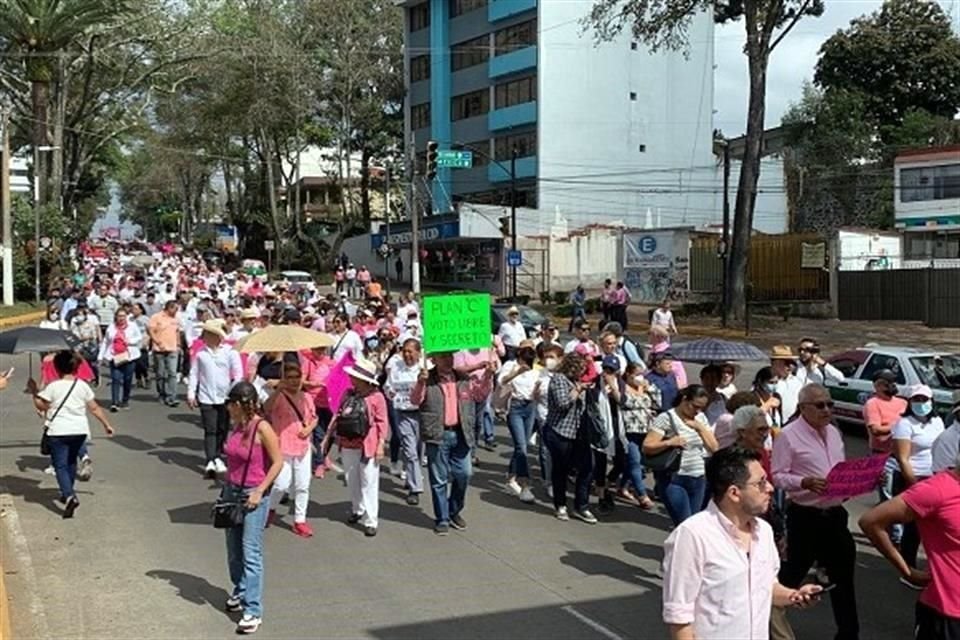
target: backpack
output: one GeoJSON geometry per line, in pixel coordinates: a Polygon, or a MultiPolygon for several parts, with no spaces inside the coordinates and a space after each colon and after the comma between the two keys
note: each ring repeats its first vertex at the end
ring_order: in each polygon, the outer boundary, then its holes
{"type": "Polygon", "coordinates": [[[369,424],[366,406],[364,399],[358,395],[352,389],[345,393],[336,416],[336,432],[339,437],[347,439],[364,439],[369,431],[369,424]]]}
{"type": "Polygon", "coordinates": [[[644,348],[636,340],[629,336],[623,333],[624,344],[628,343],[632,344],[635,349],[639,359],[638,361],[634,362],[627,356],[626,351],[621,345],[619,349],[622,354],[628,363],[633,363],[642,365],[645,370],[646,366],[646,360],[644,348]]]}
{"type": "Polygon", "coordinates": [[[585,430],[591,447],[600,451],[606,450],[609,444],[609,437],[606,430],[604,420],[599,408],[599,402],[606,399],[597,386],[592,386],[585,391],[584,398],[584,410],[581,419],[581,428],[585,430]]]}

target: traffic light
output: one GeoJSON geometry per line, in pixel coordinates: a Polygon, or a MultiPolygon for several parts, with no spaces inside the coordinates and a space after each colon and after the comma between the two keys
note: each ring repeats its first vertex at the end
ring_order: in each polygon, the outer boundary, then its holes
{"type": "Polygon", "coordinates": [[[432,140],[427,142],[426,153],[426,179],[431,180],[437,176],[438,143],[432,140]]]}
{"type": "Polygon", "coordinates": [[[502,236],[507,237],[511,236],[510,216],[504,216],[499,218],[500,226],[500,231],[502,236]]]}

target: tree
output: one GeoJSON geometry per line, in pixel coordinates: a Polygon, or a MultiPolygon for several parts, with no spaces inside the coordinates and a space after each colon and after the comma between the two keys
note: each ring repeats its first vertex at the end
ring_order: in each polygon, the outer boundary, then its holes
{"type": "Polygon", "coordinates": [[[744,155],[741,168],[735,206],[733,234],[727,270],[728,293],[724,297],[735,318],[743,321],[746,310],[746,288],[751,238],[763,140],[767,73],[770,55],[803,17],[822,15],[824,0],[596,0],[585,23],[595,31],[598,40],[610,40],[628,26],[636,39],[643,42],[654,52],[663,49],[685,49],[688,45],[688,30],[695,15],[712,10],[715,22],[722,23],[743,19],[746,32],[745,54],[748,58],[749,93],[744,155]]]}
{"type": "Polygon", "coordinates": [[[933,116],[952,119],[960,109],[960,39],[951,26],[950,19],[938,3],[912,0],[886,0],[881,9],[868,16],[853,20],[846,30],[839,31],[822,44],[814,78],[817,85],[827,92],[858,92],[863,98],[867,115],[881,140],[889,144],[910,111],[922,110],[933,116]]]}
{"type": "MultiPolygon", "coordinates": [[[[23,59],[27,79],[31,86],[32,108],[32,144],[36,147],[50,145],[48,134],[48,110],[50,99],[50,85],[62,67],[64,50],[76,42],[79,37],[93,27],[108,23],[124,10],[123,3],[116,0],[8,0],[0,5],[0,42],[23,59]]],[[[43,204],[49,200],[49,165],[44,154],[40,153],[35,171],[39,178],[40,200],[43,204]]]]}

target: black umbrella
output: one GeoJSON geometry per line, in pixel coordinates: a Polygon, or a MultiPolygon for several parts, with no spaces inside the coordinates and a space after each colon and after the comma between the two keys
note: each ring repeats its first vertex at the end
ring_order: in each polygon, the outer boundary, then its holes
{"type": "Polygon", "coordinates": [[[22,327],[0,333],[0,353],[14,354],[19,353],[28,353],[57,351],[75,348],[78,343],[77,339],[71,334],[60,330],[35,327],[22,327]]]}

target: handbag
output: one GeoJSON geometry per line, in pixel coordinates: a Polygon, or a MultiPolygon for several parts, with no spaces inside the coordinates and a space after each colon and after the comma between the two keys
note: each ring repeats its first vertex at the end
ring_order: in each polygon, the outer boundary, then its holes
{"type": "Polygon", "coordinates": [[[130,361],[130,356],[128,351],[124,351],[119,353],[114,354],[113,359],[114,364],[119,366],[124,364],[130,361]]]}
{"type": "Polygon", "coordinates": [[[52,416],[46,421],[40,443],[40,451],[41,455],[51,455],[50,440],[50,436],[48,435],[49,425],[51,423],[55,420],[65,403],[72,393],[77,383],[75,378],[68,392],[61,401],[52,416]]]}
{"type": "MultiPolygon", "coordinates": [[[[236,499],[226,500],[222,492],[212,507],[213,526],[217,529],[226,529],[242,527],[246,514],[246,508],[245,501],[236,499]]],[[[245,485],[252,456],[252,452],[256,437],[255,431],[251,436],[251,441],[241,483],[241,488],[245,485]]]]}
{"type": "MultiPolygon", "coordinates": [[[[678,447],[670,447],[659,453],[644,457],[644,465],[655,472],[662,473],[674,473],[679,470],[682,456],[682,448],[678,447]]],[[[673,416],[668,413],[674,431],[678,433],[675,427],[673,416]]]]}

